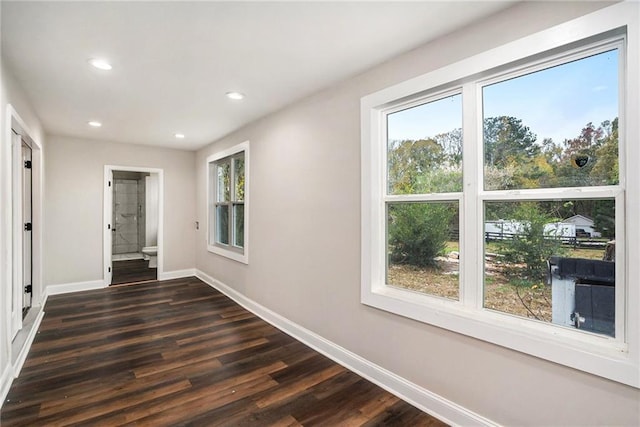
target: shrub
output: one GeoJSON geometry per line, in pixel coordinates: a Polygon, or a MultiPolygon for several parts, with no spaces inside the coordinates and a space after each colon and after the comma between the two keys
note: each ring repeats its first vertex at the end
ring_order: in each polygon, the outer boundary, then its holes
{"type": "Polygon", "coordinates": [[[515,212],[515,219],[523,225],[520,234],[511,240],[503,241],[500,245],[500,252],[504,255],[504,259],[507,263],[511,263],[510,272],[527,281],[541,282],[545,280],[547,272],[547,260],[554,255],[562,255],[563,250],[560,239],[549,235],[545,236],[545,225],[557,221],[557,219],[543,212],[535,202],[520,204],[515,212]],[[512,264],[524,265],[523,269],[512,264]]]}
{"type": "Polygon", "coordinates": [[[389,206],[388,216],[389,226],[388,244],[390,262],[408,264],[416,266],[432,266],[436,264],[435,258],[443,253],[450,234],[450,225],[455,218],[457,211],[451,204],[443,203],[397,203],[389,206]]]}

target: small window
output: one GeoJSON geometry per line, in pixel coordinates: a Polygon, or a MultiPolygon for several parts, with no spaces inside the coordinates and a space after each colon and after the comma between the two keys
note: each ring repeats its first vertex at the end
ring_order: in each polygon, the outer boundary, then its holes
{"type": "Polygon", "coordinates": [[[248,185],[247,181],[248,171],[248,142],[211,156],[207,159],[209,191],[208,216],[208,247],[210,251],[247,264],[248,257],[247,244],[247,206],[248,185]]]}

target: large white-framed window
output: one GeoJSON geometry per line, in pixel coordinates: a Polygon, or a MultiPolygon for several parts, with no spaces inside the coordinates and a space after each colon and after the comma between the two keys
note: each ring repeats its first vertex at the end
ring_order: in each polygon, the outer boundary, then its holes
{"type": "Polygon", "coordinates": [[[208,157],[206,165],[207,169],[207,245],[209,251],[243,263],[248,264],[248,229],[249,195],[249,142],[247,141],[230,148],[216,153],[208,157]]]}
{"type": "Polygon", "coordinates": [[[638,5],[615,5],[367,96],[362,99],[362,303],[640,388],[640,266],[640,228],[634,219],[640,211],[639,147],[638,112],[638,5]]]}

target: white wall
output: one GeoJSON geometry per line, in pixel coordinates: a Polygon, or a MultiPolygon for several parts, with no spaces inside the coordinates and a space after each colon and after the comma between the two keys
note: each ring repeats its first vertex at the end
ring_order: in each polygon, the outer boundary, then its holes
{"type": "MultiPolygon", "coordinates": [[[[145,177],[145,240],[142,246],[157,246],[158,240],[159,200],[159,179],[157,175],[153,175],[145,177]]],[[[195,258],[192,262],[195,263],[195,258]]]]}
{"type": "MultiPolygon", "coordinates": [[[[11,251],[11,158],[11,140],[7,136],[10,131],[10,125],[7,121],[7,108],[10,103],[31,133],[30,137],[44,145],[42,128],[39,120],[32,108],[21,87],[2,61],[0,65],[1,72],[0,105],[0,226],[0,398],[8,384],[11,364],[10,357],[11,340],[10,335],[10,310],[6,309],[9,303],[9,289],[11,285],[11,265],[9,255],[11,251]]],[[[33,301],[34,306],[41,301],[33,301]]],[[[34,297],[41,292],[34,292],[34,297]]]]}
{"type": "Polygon", "coordinates": [[[360,296],[360,97],[599,8],[604,4],[581,2],[533,2],[518,5],[491,18],[430,43],[248,126],[199,151],[197,157],[197,216],[202,225],[206,220],[206,156],[245,140],[251,140],[251,213],[250,217],[251,263],[244,265],[207,252],[205,226],[197,232],[196,267],[260,304],[331,341],[408,380],[493,421],[506,425],[640,425],[640,391],[611,381],[362,305],[360,296]]]}
{"type": "Polygon", "coordinates": [[[44,246],[46,256],[44,268],[44,285],[53,285],[95,281],[103,279],[103,198],[104,166],[109,165],[159,168],[164,170],[164,272],[195,268],[194,246],[195,230],[195,191],[194,152],[91,140],[83,140],[66,137],[49,136],[45,159],[47,166],[45,174],[45,203],[47,210],[45,221],[46,232],[44,246]]]}

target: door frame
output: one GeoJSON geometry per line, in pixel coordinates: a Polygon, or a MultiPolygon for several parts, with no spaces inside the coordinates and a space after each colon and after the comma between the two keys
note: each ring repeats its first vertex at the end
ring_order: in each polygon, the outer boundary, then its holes
{"type": "Polygon", "coordinates": [[[112,238],[113,192],[114,188],[113,177],[113,172],[118,171],[137,172],[154,174],[158,175],[158,227],[157,246],[158,250],[157,255],[157,279],[160,280],[164,270],[163,230],[164,226],[164,186],[163,169],[132,166],[104,165],[104,177],[103,216],[103,280],[105,288],[111,284],[112,276],[112,238]]]}
{"type": "Polygon", "coordinates": [[[22,328],[23,289],[22,272],[24,258],[22,250],[23,225],[22,210],[22,140],[32,148],[32,155],[32,291],[31,308],[42,307],[44,294],[42,275],[43,209],[43,152],[42,145],[25,123],[11,104],[7,104],[6,114],[6,129],[2,146],[4,161],[2,165],[2,183],[3,205],[12,207],[0,229],[2,236],[2,252],[4,256],[2,260],[3,282],[7,284],[4,290],[6,314],[9,318],[6,327],[8,337],[11,342],[22,328]],[[13,145],[18,143],[19,149],[14,154],[13,145]]]}
{"type": "Polygon", "coordinates": [[[22,203],[22,222],[24,225],[21,231],[22,241],[22,267],[22,317],[25,317],[25,309],[30,309],[33,304],[33,229],[27,229],[25,224],[30,223],[33,228],[33,147],[21,137],[20,140],[21,179],[22,203]],[[31,292],[26,292],[26,286],[31,286],[31,292]],[[29,294],[29,304],[26,303],[26,295],[29,294]],[[28,162],[32,163],[28,168],[26,164],[28,162]]]}

